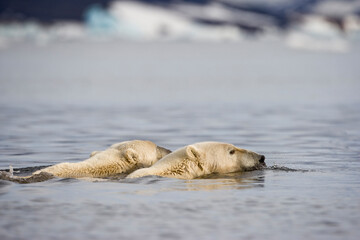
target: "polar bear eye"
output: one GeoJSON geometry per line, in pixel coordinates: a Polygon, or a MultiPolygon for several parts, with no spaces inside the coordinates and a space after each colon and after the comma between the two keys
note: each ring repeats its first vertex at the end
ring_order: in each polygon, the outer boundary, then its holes
{"type": "Polygon", "coordinates": [[[231,156],[232,155],[235,153],[235,150],[232,150],[229,152],[231,156]]]}

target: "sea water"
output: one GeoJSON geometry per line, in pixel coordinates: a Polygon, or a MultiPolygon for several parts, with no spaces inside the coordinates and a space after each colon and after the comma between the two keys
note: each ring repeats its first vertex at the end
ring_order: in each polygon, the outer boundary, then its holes
{"type": "Polygon", "coordinates": [[[180,239],[357,239],[360,234],[360,148],[359,51],[356,47],[347,54],[300,52],[287,49],[278,44],[270,44],[246,42],[242,44],[138,43],[86,43],[55,43],[49,46],[34,46],[25,44],[0,51],[1,98],[0,111],[0,169],[5,170],[12,166],[14,175],[29,174],[32,168],[64,162],[76,162],[86,159],[92,151],[105,149],[113,143],[133,139],[146,139],[172,150],[198,141],[220,141],[225,142],[266,155],[267,168],[253,172],[212,175],[202,179],[182,180],[151,176],[128,180],[119,178],[93,181],[55,178],[44,182],[21,184],[0,180],[0,239],[12,239],[180,239]]]}

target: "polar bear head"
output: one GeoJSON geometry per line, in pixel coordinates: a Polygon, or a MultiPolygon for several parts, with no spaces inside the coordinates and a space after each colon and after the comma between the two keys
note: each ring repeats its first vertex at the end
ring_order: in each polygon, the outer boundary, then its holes
{"type": "Polygon", "coordinates": [[[251,151],[239,148],[233,145],[228,143],[214,142],[201,142],[185,147],[187,157],[194,160],[198,159],[200,164],[207,168],[210,172],[215,173],[228,173],[232,172],[253,170],[265,165],[265,156],[259,154],[251,151]]]}
{"type": "Polygon", "coordinates": [[[152,165],[160,159],[172,152],[165,148],[158,146],[154,143],[150,141],[138,140],[133,140],[131,141],[127,141],[114,144],[110,148],[118,150],[123,153],[124,157],[128,162],[132,162],[137,163],[138,167],[148,167],[152,165]]]}

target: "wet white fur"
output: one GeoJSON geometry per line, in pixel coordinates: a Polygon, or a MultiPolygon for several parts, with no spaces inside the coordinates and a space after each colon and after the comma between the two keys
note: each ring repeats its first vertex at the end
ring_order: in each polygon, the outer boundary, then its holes
{"type": "Polygon", "coordinates": [[[165,150],[158,147],[153,142],[149,141],[133,140],[135,141],[128,141],[115,144],[103,151],[98,151],[91,153],[90,158],[87,159],[81,162],[73,163],[64,162],[40,170],[34,173],[35,174],[42,172],[50,173],[58,177],[69,178],[98,177],[106,177],[122,173],[127,173],[141,167],[149,167],[168,153],[165,150]]]}
{"type": "Polygon", "coordinates": [[[200,142],[181,148],[166,156],[150,167],[137,170],[127,176],[127,178],[135,178],[150,175],[154,175],[184,179],[191,179],[214,173],[227,173],[247,170],[253,168],[258,165],[261,155],[247,150],[238,148],[231,144],[218,142],[200,142]],[[232,152],[233,150],[233,154],[229,154],[232,152]]]}

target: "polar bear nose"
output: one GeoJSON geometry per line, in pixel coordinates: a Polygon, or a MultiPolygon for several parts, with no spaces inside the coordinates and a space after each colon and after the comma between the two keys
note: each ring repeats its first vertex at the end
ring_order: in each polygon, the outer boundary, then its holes
{"type": "Polygon", "coordinates": [[[265,157],[266,156],[262,155],[261,154],[259,162],[262,163],[266,162],[265,161],[265,157]]]}

